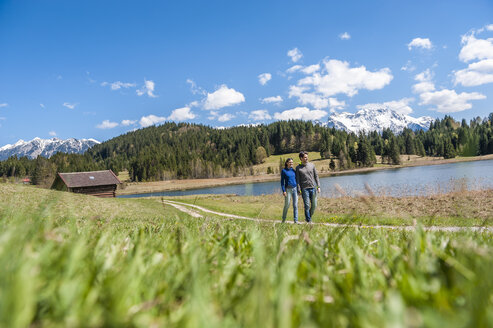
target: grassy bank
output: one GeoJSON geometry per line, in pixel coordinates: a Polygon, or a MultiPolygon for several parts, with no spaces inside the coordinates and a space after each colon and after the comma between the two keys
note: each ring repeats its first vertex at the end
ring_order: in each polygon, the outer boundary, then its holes
{"type": "MultiPolygon", "coordinates": [[[[357,224],[412,225],[416,222],[426,226],[493,226],[493,190],[473,191],[462,190],[457,192],[430,196],[403,197],[399,198],[378,196],[374,197],[367,196],[355,197],[325,198],[319,196],[317,210],[314,218],[315,222],[357,224]]],[[[236,214],[249,217],[275,220],[280,221],[284,200],[283,195],[244,196],[228,195],[193,195],[168,198],[202,206],[220,212],[236,214]]],[[[298,203],[299,220],[304,220],[302,200],[299,196],[298,203]]],[[[288,218],[292,221],[292,206],[288,213],[288,218]]]]}
{"type": "MultiPolygon", "coordinates": [[[[0,327],[92,327],[115,326],[144,327],[232,327],[245,326],[280,327],[313,326],[346,327],[422,326],[435,327],[493,326],[493,280],[490,273],[493,268],[493,242],[490,234],[466,232],[457,233],[425,232],[419,228],[412,232],[384,231],[376,229],[346,229],[315,226],[299,226],[224,220],[217,218],[192,219],[154,200],[105,199],[0,184],[0,327]]],[[[247,197],[235,200],[234,212],[246,211],[247,204],[259,206],[247,197]]]]}

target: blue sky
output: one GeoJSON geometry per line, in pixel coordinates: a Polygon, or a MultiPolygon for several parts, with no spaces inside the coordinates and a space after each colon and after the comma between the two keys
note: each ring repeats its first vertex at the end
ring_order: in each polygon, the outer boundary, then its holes
{"type": "Polygon", "coordinates": [[[217,127],[254,123],[267,123],[283,119],[326,120],[332,112],[355,112],[361,108],[387,106],[407,115],[440,117],[450,115],[457,119],[487,116],[493,109],[493,4],[492,0],[448,1],[289,1],[86,1],[0,0],[0,146],[22,139],[59,137],[92,138],[103,141],[135,129],[171,120],[199,123],[217,127]]]}

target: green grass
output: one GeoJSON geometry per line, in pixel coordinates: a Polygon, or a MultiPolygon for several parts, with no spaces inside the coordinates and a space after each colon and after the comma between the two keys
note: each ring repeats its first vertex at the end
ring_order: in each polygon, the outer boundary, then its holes
{"type": "Polygon", "coordinates": [[[493,325],[493,277],[493,242],[489,233],[428,233],[419,228],[413,232],[286,225],[226,220],[212,217],[193,219],[155,200],[104,199],[0,184],[0,327],[165,327],[309,327],[316,326],[339,327],[481,327],[493,325]]]}
{"type": "MultiPolygon", "coordinates": [[[[489,200],[493,197],[493,191],[463,191],[453,194],[424,197],[393,198],[389,197],[368,197],[318,198],[318,203],[313,222],[366,225],[414,225],[416,221],[424,226],[493,226],[493,206],[489,200]]],[[[202,206],[219,212],[278,221],[280,220],[285,199],[280,195],[245,196],[227,195],[202,195],[169,197],[169,199],[202,206]]],[[[300,220],[304,220],[303,202],[300,195],[298,201],[298,216],[300,220]]],[[[292,205],[288,213],[288,219],[292,221],[292,205]]]]}

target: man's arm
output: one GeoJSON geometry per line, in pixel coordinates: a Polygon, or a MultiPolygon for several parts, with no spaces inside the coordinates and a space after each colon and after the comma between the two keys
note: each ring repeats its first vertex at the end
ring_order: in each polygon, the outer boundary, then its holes
{"type": "Polygon", "coordinates": [[[313,172],[315,180],[317,187],[319,190],[320,192],[320,182],[319,178],[315,165],[313,165],[313,172]]]}
{"type": "Polygon", "coordinates": [[[300,178],[299,170],[299,166],[297,166],[295,172],[296,181],[297,185],[297,189],[298,193],[301,193],[300,178]]]}

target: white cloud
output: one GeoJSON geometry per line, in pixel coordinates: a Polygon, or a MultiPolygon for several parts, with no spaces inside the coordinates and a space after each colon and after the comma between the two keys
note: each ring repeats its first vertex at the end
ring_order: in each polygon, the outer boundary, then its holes
{"type": "Polygon", "coordinates": [[[274,114],[274,118],[278,120],[318,120],[329,114],[325,111],[321,110],[311,110],[306,107],[297,107],[292,109],[286,110],[282,112],[278,112],[274,114]]]}
{"type": "Polygon", "coordinates": [[[74,109],[77,105],[77,103],[71,103],[65,102],[64,101],[63,106],[70,109],[74,109]]]}
{"type": "Polygon", "coordinates": [[[117,82],[108,83],[110,82],[103,82],[102,81],[101,86],[110,86],[111,90],[118,90],[122,88],[127,88],[136,87],[136,84],[134,83],[126,83],[119,81],[115,81],[117,82]]]}
{"type": "Polygon", "coordinates": [[[159,117],[151,114],[151,115],[141,117],[139,123],[141,127],[146,127],[167,121],[165,117],[159,117]]]}
{"type": "Polygon", "coordinates": [[[320,70],[320,66],[319,64],[315,64],[302,68],[304,69],[301,69],[302,72],[308,75],[311,74],[315,73],[315,72],[320,70]]]}
{"type": "Polygon", "coordinates": [[[336,98],[331,97],[327,100],[329,100],[329,106],[332,110],[341,109],[345,108],[346,106],[346,105],[345,101],[340,101],[336,98]]]}
{"type": "Polygon", "coordinates": [[[271,81],[272,75],[269,73],[263,73],[259,75],[258,76],[259,82],[261,85],[265,85],[270,79],[271,81]]]}
{"type": "Polygon", "coordinates": [[[419,105],[425,105],[434,106],[430,109],[443,113],[451,113],[463,111],[472,108],[471,100],[479,100],[487,98],[483,94],[476,92],[470,93],[464,92],[459,94],[454,90],[444,89],[437,91],[433,82],[433,73],[428,69],[415,76],[415,80],[419,82],[413,86],[413,92],[418,93],[420,97],[420,101],[419,105]]]}
{"type": "Polygon", "coordinates": [[[134,120],[122,120],[121,123],[122,126],[128,126],[133,125],[138,121],[134,120]]]}
{"type": "Polygon", "coordinates": [[[286,72],[291,74],[292,73],[299,71],[300,71],[308,75],[320,70],[320,66],[319,64],[315,64],[313,65],[307,66],[305,67],[301,65],[295,65],[286,70],[286,72]]]}
{"type": "Polygon", "coordinates": [[[210,111],[210,116],[208,118],[209,120],[213,120],[217,118],[219,116],[219,112],[217,111],[210,111]]]}
{"type": "Polygon", "coordinates": [[[485,31],[493,31],[493,24],[488,24],[490,25],[486,25],[481,28],[477,29],[472,29],[470,33],[470,34],[474,35],[475,34],[479,34],[485,31]]]}
{"type": "Polygon", "coordinates": [[[426,82],[431,81],[433,77],[433,73],[430,69],[426,69],[426,70],[416,75],[415,76],[415,80],[421,82],[426,82]]]}
{"type": "Polygon", "coordinates": [[[0,103],[0,108],[8,107],[8,103],[0,103]]]}
{"type": "Polygon", "coordinates": [[[292,62],[296,62],[300,60],[303,56],[303,55],[298,48],[293,48],[287,52],[287,55],[291,58],[292,62]]]}
{"type": "Polygon", "coordinates": [[[409,59],[406,64],[403,66],[401,68],[402,71],[407,71],[412,72],[417,69],[416,68],[409,59]]]}
{"type": "Polygon", "coordinates": [[[264,103],[279,103],[283,101],[282,97],[279,95],[276,96],[268,97],[261,99],[261,102],[264,103]]]}
{"type": "Polygon", "coordinates": [[[221,122],[225,122],[230,120],[234,118],[235,117],[234,115],[229,113],[226,113],[217,117],[217,120],[221,122]]]}
{"type": "Polygon", "coordinates": [[[324,60],[324,71],[321,73],[316,73],[311,76],[308,76],[298,81],[298,85],[303,86],[313,86],[316,92],[326,97],[342,93],[351,97],[357,94],[360,89],[374,90],[381,89],[388,84],[393,78],[390,69],[384,68],[374,72],[368,71],[365,66],[356,67],[350,68],[348,62],[336,60],[324,60]]]}
{"type": "Polygon", "coordinates": [[[272,119],[272,118],[268,112],[267,110],[255,110],[250,113],[249,118],[250,119],[257,121],[261,121],[268,120],[272,119]]]}
{"type": "Polygon", "coordinates": [[[186,107],[190,107],[191,108],[200,106],[200,102],[198,101],[193,101],[187,105],[186,106],[186,107]]]}
{"type": "Polygon", "coordinates": [[[434,83],[430,82],[419,82],[421,83],[414,84],[412,87],[414,93],[420,94],[426,92],[430,92],[435,90],[435,87],[434,83]]]}
{"type": "Polygon", "coordinates": [[[432,83],[433,73],[428,69],[426,70],[416,75],[414,79],[419,82],[416,84],[414,84],[412,88],[414,93],[416,93],[420,94],[426,92],[430,92],[435,90],[435,86],[433,82],[432,83]]]}
{"type": "Polygon", "coordinates": [[[206,95],[206,91],[200,87],[196,85],[196,83],[191,79],[187,79],[186,82],[191,85],[190,86],[192,94],[197,95],[195,94],[206,95]]]}
{"type": "Polygon", "coordinates": [[[58,136],[57,135],[55,131],[50,131],[48,134],[51,136],[56,137],[54,136],[58,136]]]}
{"type": "Polygon", "coordinates": [[[207,93],[207,97],[206,97],[204,105],[204,109],[210,110],[213,109],[219,109],[221,108],[239,104],[245,101],[244,95],[240,92],[239,92],[232,88],[229,88],[225,85],[221,85],[219,89],[212,93],[207,93]]]}
{"type": "Polygon", "coordinates": [[[104,120],[103,122],[97,125],[96,124],[96,128],[101,129],[111,129],[117,127],[119,124],[116,122],[111,122],[108,120],[104,120]]]}
{"type": "Polygon", "coordinates": [[[221,122],[225,122],[235,118],[235,115],[228,113],[227,113],[220,115],[218,111],[210,111],[210,116],[207,118],[210,120],[217,120],[221,122]]]}
{"type": "Polygon", "coordinates": [[[194,119],[196,116],[195,114],[191,112],[191,108],[189,107],[182,107],[184,108],[179,108],[172,111],[171,115],[168,118],[168,120],[177,121],[182,121],[194,119]]]}
{"type": "Polygon", "coordinates": [[[392,101],[381,103],[370,103],[362,105],[358,105],[357,108],[360,109],[377,109],[388,108],[397,112],[401,114],[407,115],[413,112],[413,110],[409,105],[409,103],[413,102],[415,98],[403,98],[401,99],[396,101],[392,101]]]}
{"type": "Polygon", "coordinates": [[[294,86],[290,86],[289,93],[289,98],[295,97],[298,98],[299,103],[303,105],[312,105],[314,108],[319,109],[325,108],[329,106],[329,102],[328,98],[320,95],[316,93],[304,92],[310,89],[307,87],[294,86]]]}
{"type": "Polygon", "coordinates": [[[136,90],[137,95],[140,96],[147,94],[148,97],[155,98],[158,96],[154,94],[155,84],[153,81],[149,80],[145,80],[144,84],[141,89],[136,90]]]}
{"type": "Polygon", "coordinates": [[[479,30],[471,32],[471,33],[462,37],[462,44],[463,46],[459,54],[459,59],[465,62],[477,61],[469,64],[467,68],[454,72],[454,81],[455,85],[460,84],[468,87],[473,86],[477,86],[493,82],[493,38],[485,39],[478,39],[475,37],[475,33],[481,32],[485,29],[489,29],[489,25],[479,30]]]}
{"type": "Polygon", "coordinates": [[[472,105],[468,101],[475,100],[479,100],[484,99],[487,97],[479,92],[467,93],[465,92],[458,94],[453,90],[444,89],[439,91],[427,92],[420,94],[420,98],[421,100],[420,105],[427,105],[436,106],[432,109],[442,113],[450,113],[463,111],[472,108],[472,105]]]}
{"type": "Polygon", "coordinates": [[[45,105],[41,103],[40,102],[40,106],[43,110],[45,107],[45,105]]]}
{"type": "Polygon", "coordinates": [[[414,38],[408,45],[408,49],[411,50],[413,49],[411,48],[419,48],[426,49],[428,50],[432,48],[432,42],[427,38],[414,38]]]}
{"type": "Polygon", "coordinates": [[[339,38],[342,40],[349,40],[351,37],[349,33],[347,32],[345,32],[341,34],[340,33],[339,38]]]}
{"type": "Polygon", "coordinates": [[[455,85],[460,84],[467,87],[472,86],[477,86],[493,82],[493,59],[486,59],[478,62],[472,63],[466,69],[460,70],[455,72],[455,85]]]}
{"type": "Polygon", "coordinates": [[[490,59],[493,58],[493,38],[485,39],[478,39],[472,34],[462,36],[462,41],[463,46],[459,54],[459,59],[464,62],[468,62],[474,60],[490,59]]]}
{"type": "Polygon", "coordinates": [[[301,65],[295,65],[286,70],[287,73],[293,73],[302,69],[304,67],[301,65]]]}
{"type": "Polygon", "coordinates": [[[337,60],[324,60],[323,64],[324,70],[320,71],[320,65],[312,65],[305,68],[300,68],[296,69],[311,75],[299,80],[297,84],[289,87],[289,98],[296,97],[301,105],[310,105],[317,109],[329,108],[333,109],[341,109],[345,107],[346,103],[330,96],[342,93],[351,97],[357,94],[359,89],[364,89],[371,90],[380,89],[389,84],[393,77],[389,69],[385,68],[375,72],[370,72],[363,66],[353,68],[349,67],[349,63],[337,60]]]}

